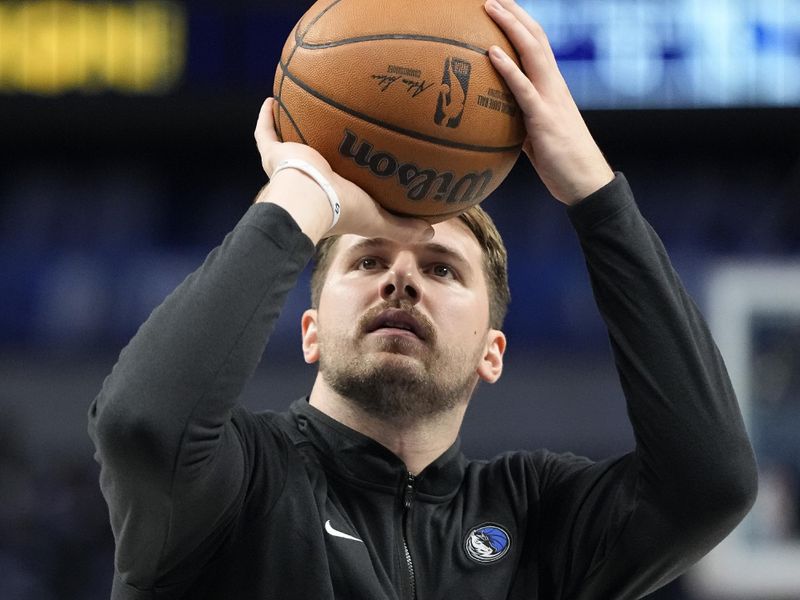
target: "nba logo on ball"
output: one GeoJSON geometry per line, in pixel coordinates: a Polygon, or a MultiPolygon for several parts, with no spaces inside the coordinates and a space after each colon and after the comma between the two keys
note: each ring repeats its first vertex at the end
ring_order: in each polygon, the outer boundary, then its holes
{"type": "Polygon", "coordinates": [[[510,537],[506,530],[500,526],[492,523],[487,523],[474,528],[466,535],[464,547],[467,555],[473,560],[480,563],[489,563],[494,562],[502,558],[509,550],[511,543],[510,537]]]}
{"type": "Polygon", "coordinates": [[[451,128],[456,128],[460,125],[466,102],[471,70],[471,63],[454,57],[450,57],[445,60],[442,82],[440,88],[434,120],[437,125],[441,125],[451,128]]]}

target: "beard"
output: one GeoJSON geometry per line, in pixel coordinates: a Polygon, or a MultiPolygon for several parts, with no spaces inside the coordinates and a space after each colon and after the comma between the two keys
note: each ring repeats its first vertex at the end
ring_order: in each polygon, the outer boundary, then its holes
{"type": "Polygon", "coordinates": [[[411,305],[387,303],[369,310],[358,322],[355,340],[339,336],[329,340],[320,327],[320,373],[327,384],[336,392],[366,414],[384,420],[405,421],[429,418],[447,412],[468,400],[478,380],[475,370],[482,347],[471,353],[463,349],[441,349],[438,345],[435,331],[428,319],[411,305]],[[367,325],[378,314],[388,308],[402,308],[414,317],[425,333],[424,343],[399,336],[390,336],[367,340],[367,325]]]}

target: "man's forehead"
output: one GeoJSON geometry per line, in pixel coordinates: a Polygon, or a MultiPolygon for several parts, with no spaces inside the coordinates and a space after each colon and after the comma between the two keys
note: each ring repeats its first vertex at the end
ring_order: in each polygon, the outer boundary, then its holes
{"type": "Polygon", "coordinates": [[[379,237],[369,238],[351,234],[342,235],[337,245],[339,254],[374,249],[406,249],[460,255],[467,260],[474,258],[474,254],[480,255],[481,250],[477,240],[467,226],[457,218],[433,225],[435,234],[432,239],[426,242],[406,243],[386,238],[379,237]]]}

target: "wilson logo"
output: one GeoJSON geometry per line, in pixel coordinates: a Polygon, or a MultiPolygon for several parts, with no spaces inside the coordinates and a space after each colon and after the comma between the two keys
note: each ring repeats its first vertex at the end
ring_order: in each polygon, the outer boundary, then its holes
{"type": "Polygon", "coordinates": [[[390,153],[383,151],[375,151],[373,144],[366,140],[360,140],[355,133],[345,129],[345,135],[338,152],[346,159],[353,160],[358,166],[369,169],[372,174],[380,178],[389,178],[396,177],[399,182],[407,191],[406,195],[410,200],[421,201],[431,196],[436,200],[452,203],[473,203],[483,198],[494,174],[490,168],[482,172],[470,172],[457,179],[452,172],[439,172],[433,169],[421,168],[412,163],[402,163],[390,153]]]}

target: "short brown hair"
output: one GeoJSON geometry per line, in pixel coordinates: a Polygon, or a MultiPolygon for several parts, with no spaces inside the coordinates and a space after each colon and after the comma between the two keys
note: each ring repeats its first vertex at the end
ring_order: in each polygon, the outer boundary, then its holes
{"type": "MultiPolygon", "coordinates": [[[[510,301],[510,292],[508,284],[507,259],[507,252],[500,234],[490,216],[480,206],[476,205],[456,216],[473,234],[482,249],[484,273],[489,293],[489,310],[490,326],[495,329],[501,329],[510,301]]],[[[340,236],[331,236],[320,241],[316,248],[311,279],[311,300],[313,308],[318,308],[322,290],[333,254],[333,250],[340,236]]]]}

